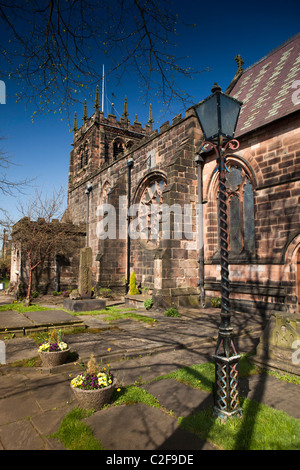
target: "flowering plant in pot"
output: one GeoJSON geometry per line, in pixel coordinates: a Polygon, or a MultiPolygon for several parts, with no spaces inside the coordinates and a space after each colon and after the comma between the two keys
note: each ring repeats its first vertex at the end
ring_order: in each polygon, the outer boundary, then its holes
{"type": "Polygon", "coordinates": [[[71,380],[71,387],[81,407],[91,409],[99,410],[109,401],[116,384],[116,379],[108,367],[110,366],[104,367],[98,364],[94,355],[92,354],[86,366],[83,366],[84,372],[71,380]]]}
{"type": "Polygon", "coordinates": [[[63,341],[63,336],[61,330],[57,331],[55,329],[50,332],[44,340],[39,346],[39,353],[43,363],[43,365],[48,367],[60,365],[66,362],[70,349],[65,341],[63,341]]]}

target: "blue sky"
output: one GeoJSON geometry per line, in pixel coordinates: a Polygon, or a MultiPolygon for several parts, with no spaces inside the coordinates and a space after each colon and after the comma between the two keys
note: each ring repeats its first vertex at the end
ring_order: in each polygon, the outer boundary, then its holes
{"type": "MultiPolygon", "coordinates": [[[[300,2],[296,0],[265,2],[256,0],[246,4],[240,1],[226,2],[204,2],[197,0],[175,1],[175,10],[189,23],[197,25],[188,29],[178,27],[177,55],[181,57],[188,56],[183,63],[200,70],[208,67],[212,70],[196,76],[192,81],[182,79],[180,86],[194,96],[196,102],[210,95],[211,86],[217,81],[224,91],[236,73],[237,66],[234,59],[237,54],[241,55],[244,61],[244,68],[250,66],[269,52],[300,31],[300,2]]],[[[50,193],[56,188],[64,186],[67,190],[69,158],[72,140],[66,116],[57,114],[38,116],[32,124],[31,117],[33,110],[29,107],[26,111],[23,102],[16,104],[14,96],[17,85],[7,79],[6,84],[7,99],[5,105],[0,105],[0,135],[6,139],[0,143],[1,150],[10,155],[16,165],[11,167],[6,175],[13,180],[36,177],[34,185],[45,192],[50,193]]],[[[134,120],[136,113],[140,122],[144,125],[148,119],[148,105],[144,106],[139,100],[138,83],[135,77],[127,75],[119,87],[114,86],[113,77],[107,82],[107,95],[110,100],[112,92],[116,95],[115,106],[116,111],[122,114],[125,94],[128,101],[129,119],[134,120]]],[[[0,206],[8,211],[15,220],[19,218],[18,201],[21,197],[23,202],[34,192],[34,187],[28,187],[24,195],[13,197],[6,197],[0,194],[0,206]]],[[[182,111],[179,104],[170,111],[164,109],[162,105],[152,98],[153,115],[157,129],[163,123],[182,111]]],[[[82,123],[83,106],[77,104],[71,111],[72,116],[77,110],[78,123],[82,123]]],[[[88,100],[88,115],[93,114],[93,102],[88,100]]],[[[99,57],[99,69],[101,74],[103,60],[99,57]]]]}

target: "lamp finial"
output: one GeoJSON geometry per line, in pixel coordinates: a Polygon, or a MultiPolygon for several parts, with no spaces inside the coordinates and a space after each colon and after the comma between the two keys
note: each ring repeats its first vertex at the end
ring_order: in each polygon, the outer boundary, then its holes
{"type": "Polygon", "coordinates": [[[219,92],[221,91],[221,87],[215,82],[211,90],[212,93],[219,92]]]}

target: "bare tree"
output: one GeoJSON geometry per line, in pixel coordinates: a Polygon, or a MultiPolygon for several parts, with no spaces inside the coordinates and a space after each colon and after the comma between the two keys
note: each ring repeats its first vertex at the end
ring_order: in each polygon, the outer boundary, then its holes
{"type": "Polygon", "coordinates": [[[36,113],[48,111],[61,112],[68,110],[70,104],[79,97],[80,91],[91,90],[93,84],[98,83],[101,78],[101,68],[98,61],[107,57],[111,64],[108,75],[113,72],[120,79],[127,70],[137,74],[146,101],[152,89],[168,105],[174,98],[186,101],[189,97],[177,87],[176,76],[190,77],[199,72],[180,64],[182,59],[174,54],[178,23],[184,23],[172,9],[172,4],[167,0],[10,0],[0,1],[0,26],[8,35],[3,34],[4,42],[0,50],[3,61],[7,66],[0,76],[4,78],[17,78],[24,87],[17,99],[35,103],[36,113]]]}
{"type": "Polygon", "coordinates": [[[26,304],[30,304],[33,278],[33,273],[39,266],[43,267],[44,263],[53,255],[68,252],[72,249],[72,244],[76,238],[76,230],[72,224],[67,222],[59,222],[58,218],[61,217],[61,213],[63,202],[63,191],[59,190],[50,197],[43,197],[41,193],[37,191],[35,197],[24,207],[21,206],[20,210],[23,216],[13,227],[12,236],[13,243],[17,245],[22,254],[22,257],[25,261],[25,268],[27,275],[27,289],[26,304]]]}
{"type": "MultiPolygon", "coordinates": [[[[7,174],[8,169],[15,165],[16,165],[12,160],[10,156],[4,150],[0,149],[0,191],[3,195],[7,195],[11,196],[24,191],[25,187],[29,185],[34,179],[15,180],[11,179],[7,174]]],[[[3,208],[0,208],[0,212],[5,212],[3,208]]],[[[3,137],[0,137],[0,141],[3,140],[3,137]]]]}

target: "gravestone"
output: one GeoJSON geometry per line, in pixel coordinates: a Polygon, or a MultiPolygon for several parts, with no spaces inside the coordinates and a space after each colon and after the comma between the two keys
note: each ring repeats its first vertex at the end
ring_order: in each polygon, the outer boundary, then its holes
{"type": "Polygon", "coordinates": [[[300,375],[300,314],[290,314],[283,312],[273,312],[261,337],[256,351],[256,355],[251,358],[252,362],[265,367],[275,368],[290,373],[300,375]]]}
{"type": "Polygon", "coordinates": [[[106,305],[105,300],[101,299],[95,299],[91,298],[92,294],[92,249],[89,247],[85,247],[80,250],[79,280],[78,283],[78,291],[80,298],[75,300],[71,299],[64,299],[64,308],[70,311],[75,312],[79,312],[105,309],[106,305]]]}
{"type": "Polygon", "coordinates": [[[80,254],[79,277],[78,290],[82,299],[87,299],[91,298],[92,290],[92,249],[89,247],[85,247],[80,250],[80,254]]]}

